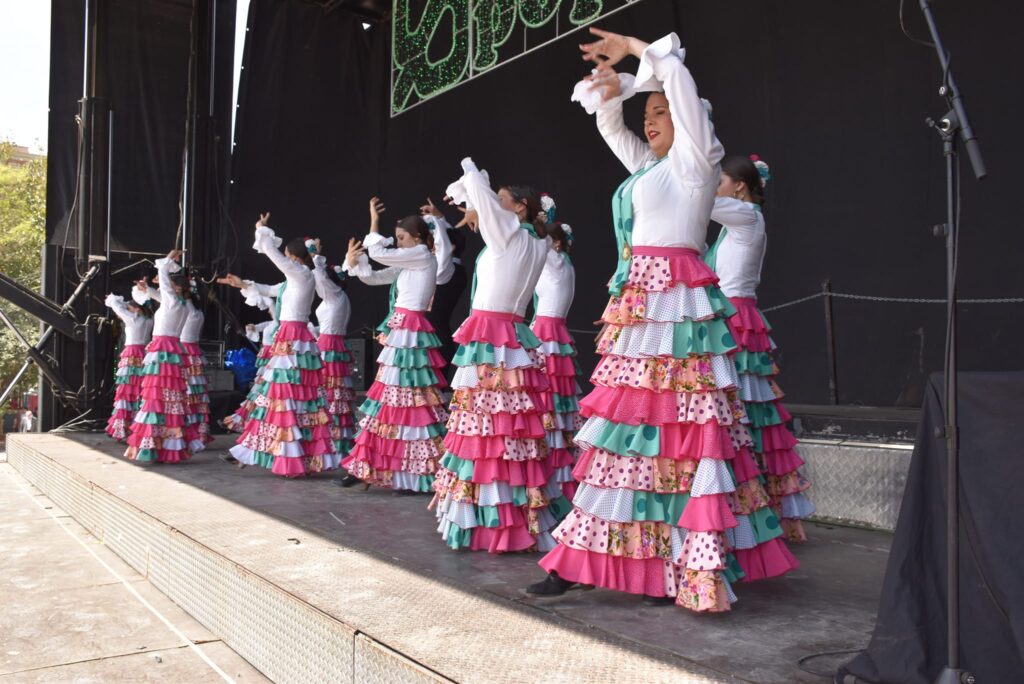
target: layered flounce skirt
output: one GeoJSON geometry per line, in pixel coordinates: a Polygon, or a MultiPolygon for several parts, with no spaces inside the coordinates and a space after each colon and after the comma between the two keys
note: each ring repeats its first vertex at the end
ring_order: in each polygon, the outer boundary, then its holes
{"type": "Polygon", "coordinates": [[[511,314],[474,310],[453,337],[460,344],[453,361],[458,368],[454,376],[447,435],[444,441],[446,451],[434,487],[438,531],[451,549],[467,548],[495,553],[535,549],[546,551],[555,547],[551,532],[571,507],[562,490],[571,479],[572,458],[568,449],[552,449],[548,447],[546,425],[553,425],[553,406],[548,382],[536,351],[542,343],[518,317],[511,314]]]}
{"type": "Polygon", "coordinates": [[[187,411],[185,421],[185,438],[190,450],[194,453],[204,450],[206,445],[212,441],[209,426],[209,399],[204,357],[198,344],[182,342],[186,357],[187,411]]]}
{"type": "Polygon", "coordinates": [[[269,359],[257,384],[254,405],[243,432],[231,452],[235,459],[244,465],[258,465],[269,469],[275,474],[287,477],[296,477],[330,468],[334,449],[331,440],[330,422],[321,392],[323,384],[321,354],[305,322],[282,321],[274,337],[269,359]]]}
{"type": "MultiPolygon", "coordinates": [[[[579,452],[573,441],[575,433],[582,425],[579,402],[581,390],[577,379],[581,371],[576,357],[577,353],[574,341],[568,329],[564,318],[537,316],[530,328],[540,341],[537,351],[549,384],[548,392],[552,409],[549,423],[545,424],[547,442],[549,449],[549,458],[553,456],[560,462],[570,461],[575,465],[579,452]]],[[[563,483],[563,493],[570,501],[576,492],[577,484],[574,480],[563,483]]]]}
{"type": "Polygon", "coordinates": [[[730,301],[737,311],[728,321],[738,346],[735,359],[740,381],[740,397],[744,403],[753,444],[752,450],[765,479],[765,486],[772,508],[780,519],[787,538],[792,541],[804,541],[806,537],[801,520],[813,514],[815,509],[804,493],[811,485],[800,473],[799,469],[803,462],[795,450],[797,441],[785,425],[792,418],[781,402],[783,395],[774,378],[779,372],[773,357],[775,346],[769,335],[771,327],[752,298],[732,297],[730,301]]]}
{"type": "Polygon", "coordinates": [[[441,455],[447,415],[440,392],[445,383],[443,372],[446,363],[438,350],[440,342],[423,312],[396,308],[386,325],[388,331],[382,340],[384,348],[377,359],[378,369],[375,380],[359,410],[364,414],[352,451],[342,464],[350,474],[371,485],[420,492],[431,492],[441,455]]]}
{"type": "Polygon", "coordinates": [[[605,324],[598,341],[599,362],[591,378],[594,389],[581,403],[581,414],[588,419],[575,438],[583,452],[573,472],[579,481],[572,512],[554,533],[558,546],[540,561],[541,566],[565,579],[636,594],[676,597],[676,604],[695,611],[725,611],[736,598],[731,586],[736,580],[781,574],[798,565],[782,541],[780,524],[772,511],[753,457],[743,407],[736,392],[740,382],[730,354],[737,346],[725,320],[735,311],[717,287],[717,278],[692,249],[635,247],[628,281],[620,296],[611,298],[601,319],[605,324]]]}
{"type": "Polygon", "coordinates": [[[145,350],[145,345],[126,345],[121,352],[115,376],[115,386],[114,407],[106,427],[107,434],[117,441],[125,441],[130,431],[132,422],[142,403],[142,386],[145,350]]]}
{"type": "Polygon", "coordinates": [[[236,433],[243,432],[252,412],[256,407],[255,402],[259,392],[259,385],[262,379],[263,371],[270,359],[271,345],[261,347],[255,362],[255,372],[252,385],[246,397],[234,413],[222,420],[221,424],[227,429],[236,433]]]}
{"type": "Polygon", "coordinates": [[[143,361],[141,391],[141,404],[132,424],[125,457],[132,460],[147,462],[177,462],[187,460],[191,455],[185,439],[185,419],[188,409],[186,353],[177,337],[155,336],[147,347],[143,361]]]}
{"type": "Polygon", "coordinates": [[[353,393],[350,372],[351,356],[346,346],[344,335],[321,334],[317,339],[323,365],[323,395],[330,422],[331,439],[334,448],[331,468],[339,466],[342,459],[352,450],[352,440],[355,432],[354,427],[353,393]]]}

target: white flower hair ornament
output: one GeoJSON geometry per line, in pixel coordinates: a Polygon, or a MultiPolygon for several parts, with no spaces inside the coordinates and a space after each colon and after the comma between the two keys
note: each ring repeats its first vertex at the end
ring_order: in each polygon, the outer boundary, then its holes
{"type": "Polygon", "coordinates": [[[574,238],[573,230],[570,224],[565,223],[561,223],[560,225],[565,236],[567,241],[571,244],[573,242],[574,238]]]}
{"type": "Polygon", "coordinates": [[[344,272],[342,266],[336,264],[336,265],[331,266],[331,268],[339,277],[343,275],[344,272]]]}
{"type": "Polygon", "coordinates": [[[546,214],[549,222],[553,222],[555,220],[556,204],[554,198],[547,193],[542,193],[541,196],[540,201],[542,209],[546,214]]]}
{"type": "Polygon", "coordinates": [[[312,255],[317,254],[316,243],[313,239],[307,237],[304,241],[305,246],[308,252],[312,255]]]}
{"type": "Polygon", "coordinates": [[[764,188],[771,179],[770,167],[767,163],[760,159],[759,155],[753,154],[750,158],[759,174],[761,182],[761,187],[764,188]]]}

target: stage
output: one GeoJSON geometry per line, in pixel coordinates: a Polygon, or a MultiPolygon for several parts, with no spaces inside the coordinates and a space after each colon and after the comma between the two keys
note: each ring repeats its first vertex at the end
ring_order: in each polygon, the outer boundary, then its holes
{"type": "MultiPolygon", "coordinates": [[[[813,653],[862,647],[867,643],[874,620],[890,539],[888,533],[809,523],[810,542],[794,548],[802,567],[787,577],[735,587],[740,600],[729,615],[697,615],[672,607],[646,607],[636,597],[604,591],[572,591],[558,600],[529,598],[521,589],[543,577],[535,554],[493,555],[451,552],[439,540],[426,496],[396,496],[388,491],[336,488],[329,473],[304,480],[284,480],[256,467],[241,469],[217,459],[231,438],[219,437],[210,450],[183,464],[142,466],[118,458],[119,448],[102,434],[73,435],[10,435],[8,447],[9,464],[147,579],[269,678],[277,682],[406,681],[520,682],[529,681],[815,682],[823,680],[798,670],[796,660],[813,653]]],[[[813,662],[811,667],[827,671],[844,657],[813,662]]]]}

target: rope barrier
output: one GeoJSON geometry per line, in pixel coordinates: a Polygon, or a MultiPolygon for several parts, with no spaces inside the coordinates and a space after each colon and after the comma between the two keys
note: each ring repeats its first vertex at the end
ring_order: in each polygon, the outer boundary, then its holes
{"type": "MultiPolygon", "coordinates": [[[[765,313],[791,307],[801,303],[823,297],[831,297],[843,299],[892,303],[931,304],[946,304],[947,300],[943,298],[915,298],[875,296],[833,292],[820,292],[812,295],[762,309],[765,313]]],[[[1007,298],[958,298],[957,303],[962,304],[1017,304],[1024,303],[1024,297],[1009,297],[1007,298]]]]}

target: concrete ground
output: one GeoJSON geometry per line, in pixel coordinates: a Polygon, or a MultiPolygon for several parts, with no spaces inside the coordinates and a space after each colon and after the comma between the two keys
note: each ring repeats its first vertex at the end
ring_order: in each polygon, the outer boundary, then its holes
{"type": "MultiPolygon", "coordinates": [[[[814,682],[823,680],[798,669],[796,660],[811,654],[864,647],[873,627],[891,536],[887,533],[809,524],[810,542],[792,548],[803,566],[785,577],[735,587],[740,600],[729,615],[696,615],[675,607],[643,607],[638,597],[600,590],[587,592],[573,591],[560,599],[532,599],[521,590],[544,576],[534,554],[491,555],[448,550],[438,538],[432,513],[425,510],[430,496],[398,496],[383,490],[342,489],[333,484],[334,474],[322,474],[302,480],[285,480],[258,468],[240,469],[217,460],[231,442],[229,437],[220,437],[210,450],[183,464],[152,466],[125,463],[119,459],[120,448],[99,435],[73,437],[108,458],[81,455],[98,478],[101,469],[144,468],[171,487],[205,491],[234,506],[303,528],[321,540],[364,553],[424,578],[444,578],[468,593],[547,614],[584,632],[618,639],[748,682],[814,682]]],[[[826,672],[849,656],[813,662],[813,668],[826,672]]],[[[131,499],[134,488],[121,478],[118,495],[131,499]]],[[[259,535],[259,515],[253,515],[246,536],[259,535]]]]}
{"type": "Polygon", "coordinates": [[[4,460],[0,451],[0,664],[0,684],[39,682],[73,682],[77,684],[123,682],[201,683],[206,682],[268,682],[261,674],[156,589],[29,484],[4,460]]]}

